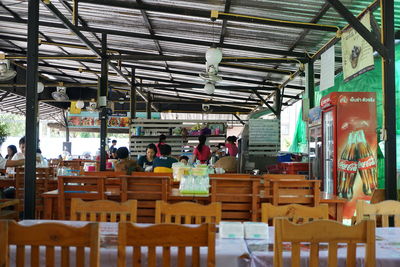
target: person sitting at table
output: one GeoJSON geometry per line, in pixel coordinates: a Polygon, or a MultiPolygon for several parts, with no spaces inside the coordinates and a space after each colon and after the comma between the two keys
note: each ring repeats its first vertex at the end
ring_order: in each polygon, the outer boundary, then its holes
{"type": "Polygon", "coordinates": [[[179,162],[183,163],[184,165],[188,165],[189,159],[187,156],[182,156],[179,158],[179,162]]]}
{"type": "Polygon", "coordinates": [[[115,163],[115,166],[114,171],[117,172],[124,172],[128,174],[129,175],[133,172],[142,171],[142,168],[138,165],[136,160],[133,160],[129,158],[129,151],[127,147],[121,147],[117,149],[117,153],[118,162],[115,163]]]}
{"type": "Polygon", "coordinates": [[[17,149],[15,145],[9,145],[7,148],[7,156],[6,154],[5,159],[12,159],[15,154],[17,153],[17,149]]]}
{"type": "Polygon", "coordinates": [[[16,153],[13,157],[12,160],[17,160],[24,159],[25,157],[25,136],[23,137],[19,140],[19,146],[20,152],[16,153]]]}
{"type": "Polygon", "coordinates": [[[170,146],[166,144],[159,146],[161,156],[154,159],[153,164],[153,168],[155,172],[159,172],[155,169],[158,167],[162,167],[171,169],[173,163],[178,162],[178,161],[176,158],[170,157],[171,153],[171,146],[170,146]]]}
{"type": "Polygon", "coordinates": [[[199,160],[201,164],[207,164],[210,158],[211,158],[211,154],[210,147],[205,144],[206,142],[206,136],[204,135],[200,135],[198,138],[199,142],[198,146],[194,149],[192,162],[196,162],[196,160],[199,160]]]}
{"type": "Polygon", "coordinates": [[[153,169],[153,162],[155,158],[156,150],[157,152],[157,147],[153,144],[149,144],[146,149],[146,155],[142,156],[138,159],[138,165],[144,169],[146,171],[152,171],[153,169]]]}

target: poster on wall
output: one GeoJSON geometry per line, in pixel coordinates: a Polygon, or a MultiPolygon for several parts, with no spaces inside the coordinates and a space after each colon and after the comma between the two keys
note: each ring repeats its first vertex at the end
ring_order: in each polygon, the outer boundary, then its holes
{"type": "MultiPolygon", "coordinates": [[[[97,112],[82,112],[79,114],[68,114],[68,123],[69,127],[90,128],[99,128],[100,126],[100,122],[99,117],[97,112]]],[[[130,118],[121,116],[112,116],[108,117],[108,127],[111,128],[128,128],[129,126],[130,118]]]]}
{"type": "MultiPolygon", "coordinates": [[[[342,59],[344,79],[345,82],[349,81],[354,78],[374,68],[373,48],[368,43],[354,28],[349,28],[344,30],[342,34],[342,59]]],[[[368,11],[360,20],[360,21],[367,29],[371,31],[371,26],[370,19],[371,15],[368,11]]]]}
{"type": "Polygon", "coordinates": [[[322,91],[334,86],[335,66],[335,46],[332,46],[325,52],[321,55],[321,72],[320,87],[320,91],[322,91]]]}

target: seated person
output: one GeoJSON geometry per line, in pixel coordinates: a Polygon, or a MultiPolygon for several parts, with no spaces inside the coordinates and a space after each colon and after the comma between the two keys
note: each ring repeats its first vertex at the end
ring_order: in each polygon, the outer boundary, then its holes
{"type": "Polygon", "coordinates": [[[164,144],[159,146],[161,156],[157,158],[154,159],[153,163],[153,167],[154,169],[157,167],[172,168],[172,164],[179,161],[176,158],[170,157],[171,151],[171,146],[166,144],[164,144]]]}
{"type": "Polygon", "coordinates": [[[179,158],[179,162],[184,163],[182,164],[188,165],[189,159],[187,156],[182,156],[179,158]]]}
{"type": "Polygon", "coordinates": [[[114,171],[117,172],[124,172],[128,174],[129,176],[132,172],[141,171],[142,171],[142,169],[137,163],[137,161],[129,159],[129,152],[128,148],[124,147],[119,147],[121,148],[118,148],[116,153],[118,160],[119,161],[115,163],[115,167],[114,171]]]}
{"type": "Polygon", "coordinates": [[[226,173],[237,173],[238,162],[236,158],[232,156],[227,156],[218,160],[214,165],[215,168],[222,168],[224,169],[226,173]]]}
{"type": "Polygon", "coordinates": [[[144,169],[146,171],[152,171],[153,167],[153,161],[154,161],[157,150],[157,147],[153,144],[149,144],[147,147],[145,156],[141,156],[138,160],[138,165],[144,169]]]}

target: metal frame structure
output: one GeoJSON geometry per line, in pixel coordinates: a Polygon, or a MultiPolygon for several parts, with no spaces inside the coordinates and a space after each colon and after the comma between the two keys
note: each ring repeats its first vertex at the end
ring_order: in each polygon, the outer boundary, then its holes
{"type": "MultiPolygon", "coordinates": [[[[201,111],[201,104],[208,103],[214,105],[214,111],[234,114],[250,112],[261,106],[268,107],[278,118],[282,107],[290,105],[299,100],[307,85],[311,108],[313,105],[314,84],[319,80],[319,65],[315,63],[324,51],[340,39],[334,32],[346,27],[347,22],[358,31],[384,58],[384,72],[386,153],[386,166],[388,197],[394,198],[395,183],[395,122],[393,44],[395,30],[399,30],[400,26],[393,21],[393,0],[380,0],[383,20],[382,41],[366,30],[352,14],[359,14],[368,3],[363,0],[353,0],[351,9],[345,8],[349,3],[330,0],[320,3],[313,0],[305,0],[302,7],[289,0],[269,5],[259,2],[250,2],[244,7],[234,0],[216,1],[212,4],[198,0],[166,2],[162,5],[153,0],[124,1],[120,0],[43,0],[42,5],[37,6],[38,1],[29,0],[29,9],[24,10],[24,3],[13,0],[2,0],[0,7],[0,21],[5,25],[0,32],[0,50],[7,53],[19,71],[27,61],[26,82],[12,81],[0,88],[23,88],[27,83],[27,137],[31,143],[26,157],[33,156],[36,136],[34,129],[37,116],[37,97],[36,90],[37,70],[43,78],[54,76],[56,81],[46,81],[46,89],[38,101],[63,108],[67,107],[68,103],[50,101],[50,94],[60,81],[70,86],[68,92],[71,99],[90,99],[97,95],[97,90],[110,101],[118,102],[121,93],[130,93],[129,104],[122,106],[134,119],[136,111],[145,109],[148,114],[153,110],[201,111]],[[223,82],[218,84],[215,94],[207,96],[202,89],[204,82],[199,79],[198,74],[204,71],[204,51],[213,43],[224,49],[224,57],[219,67],[223,82]],[[304,84],[304,63],[308,63],[308,85],[304,84]],[[26,39],[23,29],[28,26],[28,35],[26,39]],[[271,100],[274,95],[277,103],[271,100]]],[[[103,124],[101,147],[105,144],[106,128],[103,124]]],[[[366,8],[374,11],[380,4],[375,1],[366,8]]],[[[31,171],[35,168],[33,160],[29,159],[27,166],[31,171]]],[[[27,201],[28,218],[33,205],[27,201]]],[[[335,66],[336,70],[341,70],[341,62],[337,61],[335,66]]],[[[28,174],[27,182],[34,182],[28,174]]],[[[103,107],[102,116],[107,113],[103,107]]],[[[26,197],[32,197],[30,190],[26,197]]]]}

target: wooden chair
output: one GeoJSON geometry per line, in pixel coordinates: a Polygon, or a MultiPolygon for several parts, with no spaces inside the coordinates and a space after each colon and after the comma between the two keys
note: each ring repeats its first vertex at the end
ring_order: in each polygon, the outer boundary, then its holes
{"type": "MultiPolygon", "coordinates": [[[[90,266],[95,267],[99,266],[99,249],[100,245],[99,232],[99,227],[97,223],[90,223],[83,227],[78,228],[57,223],[42,223],[31,226],[22,226],[13,221],[0,221],[0,266],[9,266],[9,246],[17,244],[15,258],[16,266],[24,266],[25,262],[25,247],[30,247],[30,266],[39,266],[39,259],[44,256],[46,261],[46,266],[55,266],[55,247],[61,247],[61,262],[62,266],[70,266],[70,247],[76,247],[76,257],[75,255],[76,266],[85,266],[85,248],[90,247],[90,266]],[[39,246],[46,246],[46,253],[41,254],[39,246]]],[[[40,266],[44,265],[43,258],[40,266]]]]}
{"type": "Polygon", "coordinates": [[[389,227],[389,217],[393,215],[394,219],[395,227],[400,227],[400,202],[391,200],[383,201],[376,204],[369,204],[362,200],[358,200],[356,208],[356,222],[360,222],[362,220],[366,217],[373,220],[381,219],[381,227],[389,227]]]}
{"type": "Polygon", "coordinates": [[[271,180],[270,185],[272,189],[272,204],[276,206],[284,204],[303,204],[311,206],[318,206],[320,199],[320,180],[271,180]]]}
{"type": "Polygon", "coordinates": [[[69,216],[70,198],[78,198],[86,200],[98,200],[105,199],[105,177],[77,176],[58,176],[58,213],[59,211],[58,218],[61,220],[68,218],[69,216]]]}
{"type": "Polygon", "coordinates": [[[386,200],[385,191],[385,189],[375,189],[372,194],[370,202],[371,204],[375,204],[383,201],[386,200]]]}
{"type": "Polygon", "coordinates": [[[365,243],[365,257],[364,266],[369,267],[375,266],[375,222],[372,220],[366,220],[354,226],[346,226],[335,221],[321,220],[303,224],[294,224],[283,218],[276,218],[274,223],[275,227],[274,256],[274,267],[280,267],[284,266],[283,259],[283,243],[291,242],[291,256],[292,266],[300,266],[300,253],[301,247],[300,243],[308,243],[310,247],[309,267],[317,267],[319,263],[319,243],[328,243],[329,247],[328,262],[328,267],[334,267],[338,266],[337,250],[339,243],[347,243],[347,255],[346,266],[356,266],[356,249],[357,243],[365,243]]]}
{"type": "Polygon", "coordinates": [[[136,176],[135,174],[132,176],[127,176],[121,177],[121,182],[122,186],[121,193],[121,201],[126,201],[130,199],[135,199],[138,201],[137,206],[137,221],[141,223],[154,223],[155,219],[155,213],[156,201],[159,200],[167,201],[167,195],[169,191],[169,176],[167,176],[160,174],[160,176],[136,176]]]}
{"type": "Polygon", "coordinates": [[[269,203],[263,203],[261,207],[262,218],[262,222],[267,223],[273,222],[273,219],[277,217],[283,217],[287,218],[294,223],[303,223],[308,222],[312,220],[319,219],[329,219],[328,205],[322,204],[316,207],[308,207],[303,205],[293,204],[286,205],[282,206],[274,206],[269,203]]]}
{"type": "Polygon", "coordinates": [[[245,178],[235,178],[231,179],[225,178],[211,178],[211,202],[220,202],[222,210],[222,220],[239,221],[257,221],[259,200],[259,179],[245,178]]]}
{"type": "Polygon", "coordinates": [[[20,201],[17,199],[0,199],[0,219],[11,219],[18,220],[19,218],[19,211],[20,211],[19,207],[20,201]],[[8,209],[12,207],[14,207],[12,210],[8,209]]]}
{"type": "Polygon", "coordinates": [[[195,203],[189,202],[181,202],[173,204],[170,204],[163,201],[156,201],[156,213],[155,222],[156,224],[163,223],[187,224],[191,224],[212,223],[219,224],[221,217],[221,203],[216,202],[208,205],[203,205],[195,203]]]}
{"type": "MultiPolygon", "coordinates": [[[[57,189],[57,182],[54,178],[53,169],[49,168],[36,168],[36,193],[35,197],[36,201],[35,208],[36,218],[43,218],[43,212],[44,206],[43,202],[42,194],[49,191],[57,189]]],[[[20,200],[20,204],[19,207],[20,211],[24,211],[24,207],[25,181],[25,168],[15,168],[15,198],[20,200]]]]}
{"type": "Polygon", "coordinates": [[[162,267],[176,266],[181,267],[186,266],[186,247],[192,247],[192,262],[191,266],[200,266],[200,247],[208,247],[207,267],[215,266],[215,224],[203,224],[196,227],[189,227],[180,225],[166,224],[160,224],[147,227],[138,227],[130,223],[119,223],[118,244],[118,267],[126,267],[126,246],[133,246],[133,266],[141,266],[141,247],[147,247],[148,255],[145,256],[148,261],[148,266],[156,267],[157,258],[156,247],[163,247],[162,258],[162,267]],[[171,263],[170,247],[178,247],[177,263],[171,263]]]}
{"type": "Polygon", "coordinates": [[[71,198],[71,220],[76,221],[90,221],[97,222],[95,221],[106,222],[136,222],[137,202],[136,200],[130,200],[122,203],[106,200],[84,201],[81,199],[75,198],[71,198]]]}
{"type": "Polygon", "coordinates": [[[235,178],[251,178],[253,177],[249,174],[243,174],[229,173],[226,173],[222,174],[210,174],[209,177],[212,178],[230,178],[228,179],[235,178]]]}
{"type": "Polygon", "coordinates": [[[306,178],[306,176],[305,175],[287,174],[266,174],[262,175],[262,178],[269,180],[287,180],[285,179],[292,180],[305,180],[306,178]]]}

